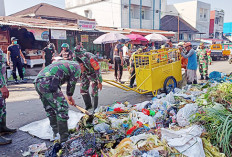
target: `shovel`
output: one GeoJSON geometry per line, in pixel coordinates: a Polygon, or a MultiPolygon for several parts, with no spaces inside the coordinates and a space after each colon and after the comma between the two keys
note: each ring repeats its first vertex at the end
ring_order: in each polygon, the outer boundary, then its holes
{"type": "Polygon", "coordinates": [[[88,122],[92,122],[94,118],[94,115],[90,113],[90,112],[79,106],[75,104],[72,105],[72,102],[69,101],[67,97],[65,97],[68,103],[73,106],[77,108],[79,110],[85,114],[89,116],[87,120],[85,121],[88,122]]]}

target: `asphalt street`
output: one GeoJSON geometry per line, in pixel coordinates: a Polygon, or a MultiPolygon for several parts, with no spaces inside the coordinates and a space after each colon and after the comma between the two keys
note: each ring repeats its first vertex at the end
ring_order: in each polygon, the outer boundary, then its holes
{"type": "MultiPolygon", "coordinates": [[[[44,109],[37,93],[36,92],[32,83],[26,83],[28,84],[10,85],[8,87],[10,91],[10,96],[7,100],[7,123],[9,127],[18,128],[35,121],[40,120],[46,118],[46,115],[44,109]]],[[[104,83],[103,86],[103,90],[99,94],[99,105],[108,105],[113,103],[116,101],[124,102],[125,101],[129,101],[132,105],[147,100],[151,100],[152,95],[141,95],[134,92],[127,92],[120,89],[104,83]]],[[[20,131],[12,135],[5,136],[13,139],[12,144],[4,146],[0,146],[0,157],[17,157],[21,156],[22,152],[28,150],[28,145],[44,142],[44,140],[41,140],[35,137],[33,137],[27,133],[20,131]]],[[[232,73],[232,64],[230,64],[226,61],[214,61],[213,64],[209,66],[209,72],[218,71],[228,73],[232,73]]],[[[77,104],[84,107],[84,103],[80,94],[79,90],[79,83],[78,83],[74,94],[74,98],[77,104]]],[[[110,73],[103,74],[103,78],[108,79],[113,79],[113,72],[108,72],[110,73]]],[[[124,72],[124,76],[123,77],[125,82],[129,76],[128,72],[124,72]]],[[[70,106],[70,109],[79,112],[76,108],[70,106]]],[[[65,91],[65,85],[61,90],[65,91]]],[[[45,141],[47,144],[51,144],[49,141],[45,141]]]]}

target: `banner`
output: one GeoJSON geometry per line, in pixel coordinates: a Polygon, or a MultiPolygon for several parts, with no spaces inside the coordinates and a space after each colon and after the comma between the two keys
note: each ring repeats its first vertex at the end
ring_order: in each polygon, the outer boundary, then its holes
{"type": "Polygon", "coordinates": [[[66,30],[51,30],[51,39],[55,39],[66,40],[67,39],[66,30]]]}
{"type": "Polygon", "coordinates": [[[48,29],[43,29],[31,28],[26,29],[30,32],[32,32],[34,34],[35,40],[44,41],[49,41],[49,33],[48,29]]]}
{"type": "Polygon", "coordinates": [[[89,42],[88,35],[81,35],[81,42],[89,42]]]}
{"type": "Polygon", "coordinates": [[[78,24],[81,29],[84,30],[94,30],[96,26],[96,22],[94,21],[88,21],[82,20],[78,20],[78,24]]]}

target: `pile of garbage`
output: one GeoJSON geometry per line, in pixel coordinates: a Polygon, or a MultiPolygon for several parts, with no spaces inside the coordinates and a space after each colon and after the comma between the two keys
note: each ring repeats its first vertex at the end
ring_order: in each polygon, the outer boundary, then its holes
{"type": "MultiPolygon", "coordinates": [[[[94,117],[90,122],[88,115],[83,116],[74,129],[70,130],[71,134],[69,140],[61,145],[55,144],[47,149],[43,156],[53,156],[76,157],[80,156],[103,157],[129,156],[142,157],[177,156],[186,156],[191,157],[202,156],[231,156],[232,126],[232,111],[231,107],[232,93],[232,82],[228,79],[222,82],[212,81],[197,85],[188,85],[180,89],[177,88],[172,92],[167,95],[165,94],[158,95],[151,100],[136,104],[116,102],[111,105],[99,107],[95,112],[94,117]]],[[[232,75],[228,75],[227,78],[232,78],[232,75]]]]}

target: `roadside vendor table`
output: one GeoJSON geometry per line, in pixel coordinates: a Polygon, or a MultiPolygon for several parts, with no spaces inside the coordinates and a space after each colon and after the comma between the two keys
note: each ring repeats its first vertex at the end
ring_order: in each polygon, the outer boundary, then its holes
{"type": "Polygon", "coordinates": [[[45,62],[45,60],[43,59],[26,59],[27,61],[27,65],[30,65],[31,68],[35,67],[34,66],[34,65],[38,65],[46,63],[45,62]]]}

